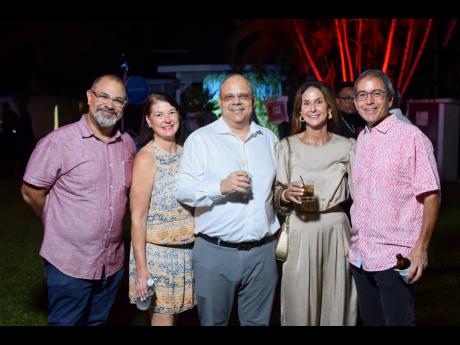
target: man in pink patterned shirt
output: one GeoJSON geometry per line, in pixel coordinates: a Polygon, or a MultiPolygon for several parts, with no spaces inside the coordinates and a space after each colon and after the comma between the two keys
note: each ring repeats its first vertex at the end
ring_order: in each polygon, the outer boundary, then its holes
{"type": "Polygon", "coordinates": [[[123,276],[124,252],[122,233],[122,222],[125,211],[135,151],[135,144],[129,135],[118,130],[115,126],[122,116],[126,100],[126,93],[122,80],[115,75],[106,75],[96,79],[87,94],[89,110],[79,121],[59,128],[40,140],[31,156],[23,178],[22,193],[24,199],[41,219],[44,226],[44,237],[40,252],[45,261],[45,276],[48,289],[48,324],[53,325],[100,325],[106,322],[123,276]]]}
{"type": "Polygon", "coordinates": [[[403,122],[389,112],[394,96],[394,89],[388,77],[381,70],[366,70],[356,80],[354,88],[356,109],[368,124],[358,137],[355,161],[353,165],[352,190],[353,205],[351,209],[352,225],[351,246],[349,252],[349,258],[355,283],[357,288],[360,314],[364,325],[415,325],[414,290],[414,283],[420,279],[428,263],[428,256],[427,252],[433,229],[437,220],[440,200],[440,183],[431,142],[416,126],[403,122]],[[408,257],[412,262],[406,283],[395,269],[397,253],[408,257]]]}

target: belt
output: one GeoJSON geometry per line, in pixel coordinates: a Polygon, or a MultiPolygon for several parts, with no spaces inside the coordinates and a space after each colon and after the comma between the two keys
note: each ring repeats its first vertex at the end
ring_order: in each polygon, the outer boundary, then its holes
{"type": "Polygon", "coordinates": [[[151,243],[157,246],[165,247],[169,248],[184,249],[189,249],[193,248],[194,244],[194,242],[189,242],[191,243],[177,244],[165,244],[151,243]]]}
{"type": "Polygon", "coordinates": [[[224,247],[235,248],[239,250],[249,250],[255,247],[257,247],[274,240],[275,236],[276,235],[272,235],[262,238],[261,240],[255,241],[249,241],[237,243],[224,241],[219,238],[215,237],[212,237],[205,234],[200,233],[195,236],[200,237],[202,237],[201,238],[216,245],[222,246],[224,247]]]}

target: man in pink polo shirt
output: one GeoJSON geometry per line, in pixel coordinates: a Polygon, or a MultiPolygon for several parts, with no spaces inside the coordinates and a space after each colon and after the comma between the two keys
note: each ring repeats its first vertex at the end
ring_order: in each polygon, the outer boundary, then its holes
{"type": "Polygon", "coordinates": [[[388,77],[381,70],[367,70],[360,75],[355,83],[354,90],[355,104],[359,113],[368,124],[358,137],[355,161],[353,165],[352,190],[353,205],[351,209],[352,227],[351,243],[349,258],[355,283],[357,288],[359,309],[364,325],[415,325],[414,294],[415,283],[420,279],[428,263],[428,256],[427,252],[433,229],[437,220],[440,200],[440,182],[431,142],[416,126],[403,122],[389,112],[394,96],[394,89],[388,77]],[[397,253],[408,257],[412,263],[408,277],[409,283],[406,283],[395,269],[397,253]]]}
{"type": "Polygon", "coordinates": [[[129,135],[118,130],[116,126],[122,115],[126,100],[126,93],[122,80],[115,75],[105,75],[96,79],[87,94],[89,110],[79,121],[59,128],[39,141],[28,162],[21,191],[24,199],[41,219],[44,226],[44,237],[40,252],[45,261],[45,276],[48,289],[48,324],[53,325],[99,325],[106,322],[123,275],[124,249],[122,234],[122,222],[125,211],[135,151],[135,144],[129,135]]]}

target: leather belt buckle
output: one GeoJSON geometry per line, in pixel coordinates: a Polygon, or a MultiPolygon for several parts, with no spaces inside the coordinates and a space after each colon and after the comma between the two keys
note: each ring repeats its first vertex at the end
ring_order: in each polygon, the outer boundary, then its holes
{"type": "Polygon", "coordinates": [[[256,246],[258,242],[248,242],[246,243],[242,243],[238,244],[237,249],[242,250],[243,250],[247,251],[251,249],[255,246],[256,246]]]}

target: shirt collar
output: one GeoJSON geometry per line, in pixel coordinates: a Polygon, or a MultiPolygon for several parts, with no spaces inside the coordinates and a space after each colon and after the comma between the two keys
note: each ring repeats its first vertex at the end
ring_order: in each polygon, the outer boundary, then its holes
{"type": "MultiPolygon", "coordinates": [[[[89,114],[83,114],[81,118],[78,123],[82,138],[88,138],[93,136],[95,137],[94,133],[92,131],[88,125],[87,120],[87,115],[89,114]]],[[[118,128],[116,132],[111,138],[110,142],[114,142],[115,141],[120,140],[121,136],[120,130],[118,128]]]]}
{"type": "MultiPolygon", "coordinates": [[[[230,128],[223,119],[221,115],[216,122],[216,124],[215,129],[218,134],[226,134],[235,135],[230,128]]],[[[262,132],[258,125],[253,121],[251,121],[249,130],[249,134],[246,140],[253,136],[254,136],[262,132]]]]}
{"type": "MultiPolygon", "coordinates": [[[[390,114],[390,115],[377,125],[376,126],[372,128],[372,130],[376,130],[381,133],[384,134],[386,134],[391,127],[397,122],[397,119],[395,115],[390,114]]],[[[369,134],[370,132],[368,126],[366,126],[365,129],[366,133],[369,134]]]]}

